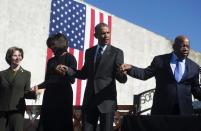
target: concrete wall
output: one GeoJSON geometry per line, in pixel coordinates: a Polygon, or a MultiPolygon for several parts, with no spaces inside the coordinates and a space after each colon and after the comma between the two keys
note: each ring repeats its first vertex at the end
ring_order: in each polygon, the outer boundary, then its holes
{"type": "Polygon", "coordinates": [[[44,78],[44,71],[45,66],[44,64],[46,60],[46,51],[47,49],[46,44],[46,40],[48,36],[49,26],[50,5],[51,1],[49,0],[19,0],[15,1],[11,0],[0,0],[0,57],[0,71],[8,67],[7,63],[5,61],[5,55],[8,48],[12,46],[17,46],[23,48],[25,54],[24,59],[21,65],[26,69],[30,70],[32,74],[32,83],[37,83],[41,82],[44,78]]]}
{"type": "MultiPolygon", "coordinates": [[[[50,11],[51,0],[10,0],[0,0],[0,57],[0,70],[8,68],[8,66],[5,61],[5,55],[8,48],[12,46],[18,46],[24,49],[25,55],[22,65],[25,69],[30,70],[32,74],[31,82],[32,86],[39,83],[43,81],[45,72],[46,50],[46,45],[45,43],[48,36],[50,11]]],[[[125,59],[125,63],[127,63],[142,67],[148,66],[155,55],[171,52],[172,49],[170,40],[167,39],[150,31],[121,19],[114,16],[113,15],[112,44],[124,50],[125,59]]],[[[126,84],[117,84],[118,96],[118,100],[119,104],[133,104],[133,94],[136,94],[148,89],[155,87],[155,83],[154,78],[146,81],[142,81],[134,79],[130,77],[126,84]]],[[[192,51],[190,57],[194,59],[198,63],[201,65],[201,54],[197,52],[192,51]]]]}

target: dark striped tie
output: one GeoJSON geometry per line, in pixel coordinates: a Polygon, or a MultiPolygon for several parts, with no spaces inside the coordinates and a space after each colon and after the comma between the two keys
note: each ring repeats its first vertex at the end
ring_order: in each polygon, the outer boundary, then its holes
{"type": "Polygon", "coordinates": [[[99,47],[96,57],[95,69],[96,71],[101,60],[103,48],[101,47],[99,47]]]}

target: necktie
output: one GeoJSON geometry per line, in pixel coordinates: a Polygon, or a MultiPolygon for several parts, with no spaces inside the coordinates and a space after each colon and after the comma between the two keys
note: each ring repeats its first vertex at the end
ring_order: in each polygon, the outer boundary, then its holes
{"type": "Polygon", "coordinates": [[[102,47],[99,47],[96,57],[95,70],[97,70],[99,64],[102,56],[102,51],[103,51],[102,47]]]}
{"type": "Polygon", "coordinates": [[[179,60],[177,60],[176,63],[176,67],[174,73],[175,80],[178,82],[181,80],[182,76],[182,68],[179,60]]]}

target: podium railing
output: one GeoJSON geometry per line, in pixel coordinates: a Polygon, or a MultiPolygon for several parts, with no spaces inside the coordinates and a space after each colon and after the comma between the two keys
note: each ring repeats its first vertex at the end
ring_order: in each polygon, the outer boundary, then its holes
{"type": "MultiPolygon", "coordinates": [[[[116,112],[115,112],[113,128],[114,128],[114,131],[120,131],[121,125],[121,119],[122,119],[124,115],[128,115],[133,114],[133,105],[118,105],[118,108],[116,112]]],[[[28,115],[29,119],[30,122],[28,126],[27,125],[25,131],[29,131],[29,128],[34,128],[35,131],[37,127],[36,121],[40,115],[41,105],[29,105],[27,106],[26,107],[26,111],[28,115]]],[[[73,106],[73,121],[74,131],[81,131],[82,123],[81,110],[81,106],[73,106]]]]}

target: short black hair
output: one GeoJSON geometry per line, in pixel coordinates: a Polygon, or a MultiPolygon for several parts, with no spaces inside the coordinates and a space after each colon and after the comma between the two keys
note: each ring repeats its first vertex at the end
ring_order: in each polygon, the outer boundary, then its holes
{"type": "MultiPolygon", "coordinates": [[[[188,37],[184,35],[180,35],[176,37],[173,44],[173,48],[175,51],[176,47],[178,47],[181,42],[183,42],[184,39],[188,39],[188,37]]],[[[190,45],[190,42],[189,43],[190,45]]]]}
{"type": "Polygon", "coordinates": [[[50,47],[52,49],[53,48],[57,48],[63,50],[67,50],[68,46],[68,40],[65,35],[61,33],[56,33],[58,34],[52,35],[47,39],[46,43],[49,49],[50,47]]]}
{"type": "Polygon", "coordinates": [[[100,23],[96,25],[95,28],[95,32],[94,36],[97,37],[98,33],[99,33],[101,28],[103,27],[107,27],[109,26],[105,23],[100,23]]]}

